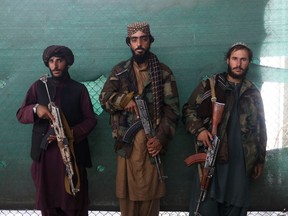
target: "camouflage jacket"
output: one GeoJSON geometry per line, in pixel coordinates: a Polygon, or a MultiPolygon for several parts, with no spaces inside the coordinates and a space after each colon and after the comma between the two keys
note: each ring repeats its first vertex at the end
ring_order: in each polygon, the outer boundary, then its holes
{"type": "MultiPolygon", "coordinates": [[[[263,104],[260,92],[253,83],[245,78],[242,83],[240,91],[239,106],[239,116],[241,132],[241,139],[243,147],[247,175],[251,175],[253,169],[256,164],[262,164],[265,162],[267,138],[266,129],[264,110],[263,104]]],[[[200,132],[205,129],[211,130],[211,116],[212,110],[210,85],[208,80],[203,80],[193,92],[188,101],[183,107],[182,111],[183,115],[182,119],[185,125],[186,130],[197,137],[200,132]]],[[[218,136],[221,141],[217,161],[226,162],[228,157],[227,138],[226,129],[230,115],[230,112],[234,103],[234,97],[233,97],[230,85],[226,79],[226,73],[221,73],[214,76],[215,89],[216,93],[217,101],[226,103],[221,123],[218,127],[218,136]]]]}
{"type": "MultiPolygon", "coordinates": [[[[127,100],[129,93],[134,92],[134,95],[137,95],[137,82],[132,65],[134,64],[131,59],[118,64],[114,67],[103,88],[99,97],[99,100],[103,109],[110,114],[110,123],[112,130],[112,136],[115,140],[115,151],[120,155],[124,157],[129,157],[132,147],[122,141],[123,136],[128,128],[133,124],[133,114],[124,110],[123,101],[127,100]]],[[[175,78],[171,70],[164,64],[160,63],[160,68],[163,80],[162,79],[163,89],[163,99],[162,114],[160,124],[156,127],[154,124],[156,135],[163,147],[162,153],[166,151],[168,142],[174,135],[179,119],[180,112],[179,109],[179,103],[178,92],[175,78]]],[[[151,82],[149,79],[149,82],[145,83],[142,98],[146,101],[149,112],[150,118],[153,119],[153,96],[151,86],[151,82]]]]}

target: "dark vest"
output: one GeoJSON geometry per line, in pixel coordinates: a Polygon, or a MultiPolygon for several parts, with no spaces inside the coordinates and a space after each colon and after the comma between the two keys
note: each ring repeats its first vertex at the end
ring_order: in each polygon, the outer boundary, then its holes
{"type": "MultiPolygon", "coordinates": [[[[60,107],[64,114],[67,120],[70,127],[72,127],[77,124],[81,122],[83,118],[81,110],[80,101],[83,86],[84,85],[71,79],[65,81],[65,87],[61,89],[60,98],[61,103],[60,107]]],[[[39,161],[42,151],[45,151],[40,148],[41,142],[47,131],[49,127],[49,123],[45,120],[39,119],[39,121],[36,121],[33,126],[32,137],[31,158],[36,161],[39,161]]],[[[74,143],[74,149],[77,161],[78,164],[87,167],[91,167],[92,165],[89,147],[87,137],[79,143],[74,143]]],[[[37,103],[48,106],[49,101],[47,93],[45,86],[43,82],[39,80],[37,92],[37,103]]],[[[50,78],[48,78],[47,83],[51,98],[53,102],[55,97],[56,91],[56,87],[53,80],[50,78]]]]}

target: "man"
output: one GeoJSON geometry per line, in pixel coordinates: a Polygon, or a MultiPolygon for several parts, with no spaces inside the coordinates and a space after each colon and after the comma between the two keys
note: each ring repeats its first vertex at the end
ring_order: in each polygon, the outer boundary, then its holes
{"type": "MultiPolygon", "coordinates": [[[[252,179],[256,179],[261,175],[265,160],[267,138],[263,104],[260,93],[254,84],[246,78],[246,77],[253,54],[250,48],[245,43],[237,43],[228,49],[226,56],[226,60],[228,67],[226,72],[217,74],[211,78],[214,86],[217,102],[224,103],[224,110],[220,124],[218,126],[218,133],[216,134],[220,139],[220,144],[217,156],[215,172],[205,200],[200,205],[199,211],[202,216],[242,216],[247,215],[247,209],[250,203],[249,187],[252,179]]],[[[211,132],[212,116],[211,88],[209,80],[203,80],[193,92],[188,101],[183,107],[183,119],[187,130],[197,138],[197,148],[210,147],[213,136],[211,132]]],[[[193,179],[193,190],[190,207],[190,215],[194,215],[200,191],[199,178],[196,173],[193,179]]]]}
{"type": "MultiPolygon", "coordinates": [[[[118,155],[117,160],[116,195],[119,200],[121,213],[122,216],[148,216],[159,215],[160,205],[160,198],[165,195],[165,183],[160,181],[153,158],[158,156],[167,150],[168,141],[172,139],[179,119],[179,105],[178,92],[175,79],[171,70],[165,65],[159,62],[156,56],[150,51],[150,47],[154,40],[150,32],[149,24],[144,22],[137,22],[127,26],[128,34],[126,41],[132,52],[132,58],[116,65],[113,69],[111,74],[105,83],[99,98],[102,106],[104,110],[110,113],[112,131],[112,135],[115,140],[115,150],[118,155]],[[134,96],[140,96],[146,103],[148,108],[150,119],[155,130],[155,136],[150,137],[146,136],[143,129],[139,130],[133,138],[132,143],[123,142],[123,137],[128,128],[139,118],[139,110],[135,102],[134,96]]],[[[160,164],[161,175],[163,175],[162,165],[160,164]]]]}
{"type": "Polygon", "coordinates": [[[40,209],[43,216],[58,215],[63,215],[72,216],[76,215],[87,216],[89,200],[88,193],[88,184],[86,168],[92,167],[87,137],[95,126],[97,122],[88,91],[84,85],[70,78],[68,69],[74,62],[74,56],[72,52],[69,48],[64,46],[53,45],[48,47],[44,50],[43,57],[44,64],[49,68],[52,77],[34,82],[27,92],[25,100],[16,115],[18,120],[24,124],[33,123],[32,139],[31,156],[33,161],[31,169],[32,176],[36,189],[36,209],[40,209]],[[65,130],[65,134],[72,143],[72,148],[70,145],[70,153],[66,159],[72,161],[74,174],[73,179],[74,184],[68,183],[70,189],[65,188],[67,181],[65,180],[66,170],[60,151],[62,149],[57,141],[54,129],[50,127],[52,123],[56,125],[56,118],[52,114],[48,108],[49,100],[48,94],[50,94],[51,100],[59,109],[64,114],[64,118],[61,118],[65,130]],[[71,193],[71,189],[73,184],[76,188],[75,194],[71,193]],[[68,123],[65,127],[65,118],[68,123]]]}

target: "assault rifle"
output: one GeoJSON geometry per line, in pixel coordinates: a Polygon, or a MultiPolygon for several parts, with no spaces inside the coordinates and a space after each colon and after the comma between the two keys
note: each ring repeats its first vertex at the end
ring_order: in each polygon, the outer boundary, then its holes
{"type": "MultiPolygon", "coordinates": [[[[130,127],[125,133],[122,140],[127,143],[131,143],[135,135],[139,130],[143,128],[147,138],[151,138],[155,136],[155,131],[152,125],[148,111],[148,109],[146,103],[140,96],[136,96],[135,99],[139,112],[140,119],[134,122],[130,127]]],[[[158,154],[159,155],[153,157],[156,167],[159,179],[161,182],[168,177],[161,174],[160,166],[161,162],[160,155],[158,154]]]]}
{"type": "Polygon", "coordinates": [[[221,120],[224,109],[225,104],[216,102],[212,102],[212,131],[213,139],[211,143],[211,147],[209,148],[208,149],[206,153],[197,153],[191,156],[187,157],[184,161],[188,166],[198,162],[205,162],[202,172],[202,174],[200,184],[200,193],[195,212],[194,211],[194,216],[202,216],[199,212],[200,203],[204,201],[211,181],[214,174],[215,166],[215,162],[216,160],[219,147],[220,140],[217,135],[217,128],[221,120]]]}
{"type": "Polygon", "coordinates": [[[208,190],[210,183],[211,180],[214,174],[215,167],[215,163],[219,146],[220,139],[215,135],[214,134],[211,144],[211,148],[208,148],[205,162],[201,179],[200,186],[200,194],[197,203],[196,209],[194,213],[195,216],[200,216],[202,215],[198,212],[199,210],[200,204],[205,200],[206,194],[208,190]]]}
{"type": "Polygon", "coordinates": [[[48,75],[43,75],[45,76],[40,77],[40,79],[45,85],[49,101],[48,108],[54,118],[51,124],[51,126],[54,130],[57,140],[58,145],[66,170],[65,183],[65,187],[66,191],[70,194],[76,195],[76,193],[80,191],[80,180],[78,179],[77,185],[76,187],[74,186],[73,177],[75,173],[74,172],[72,161],[74,162],[77,175],[79,176],[78,170],[77,168],[75,155],[72,155],[68,140],[65,134],[64,128],[69,134],[69,137],[73,139],[72,130],[71,132],[68,124],[65,119],[64,115],[55,104],[56,103],[52,102],[47,84],[47,79],[48,75]],[[62,121],[63,119],[63,122],[66,127],[63,126],[62,121]],[[74,156],[73,158],[71,157],[74,156]],[[68,181],[67,179],[68,176],[68,181]]]}

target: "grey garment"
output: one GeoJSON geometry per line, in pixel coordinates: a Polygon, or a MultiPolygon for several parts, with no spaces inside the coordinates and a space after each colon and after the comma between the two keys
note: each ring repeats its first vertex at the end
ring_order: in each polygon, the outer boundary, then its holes
{"type": "MultiPolygon", "coordinates": [[[[247,207],[238,207],[224,203],[220,203],[211,198],[208,194],[203,203],[202,201],[198,210],[198,213],[203,216],[247,216],[247,211],[248,211],[247,207]]],[[[199,201],[200,189],[200,182],[197,169],[197,165],[192,167],[193,171],[193,174],[192,179],[193,179],[192,186],[192,190],[189,208],[189,216],[194,216],[194,213],[196,209],[197,203],[199,201]]]]}
{"type": "MultiPolygon", "coordinates": [[[[227,126],[228,146],[228,155],[229,153],[228,163],[224,164],[216,164],[216,168],[206,199],[200,205],[199,211],[202,216],[243,216],[247,215],[247,209],[250,203],[250,196],[249,191],[250,179],[246,176],[244,155],[241,140],[238,106],[239,93],[240,85],[236,85],[233,91],[235,102],[231,111],[231,115],[227,126]]],[[[190,216],[194,215],[200,191],[199,177],[196,175],[194,176],[193,189],[190,205],[190,216]]],[[[197,173],[196,169],[194,173],[197,173]]]]}
{"type": "Polygon", "coordinates": [[[249,189],[250,181],[249,177],[246,176],[245,166],[245,162],[242,143],[241,142],[241,133],[240,128],[238,104],[239,98],[239,92],[241,84],[230,86],[233,88],[234,100],[235,101],[231,111],[231,115],[227,126],[228,150],[228,163],[224,164],[217,164],[215,174],[212,183],[211,187],[210,196],[218,201],[218,202],[240,207],[248,207],[250,203],[249,189]]]}

